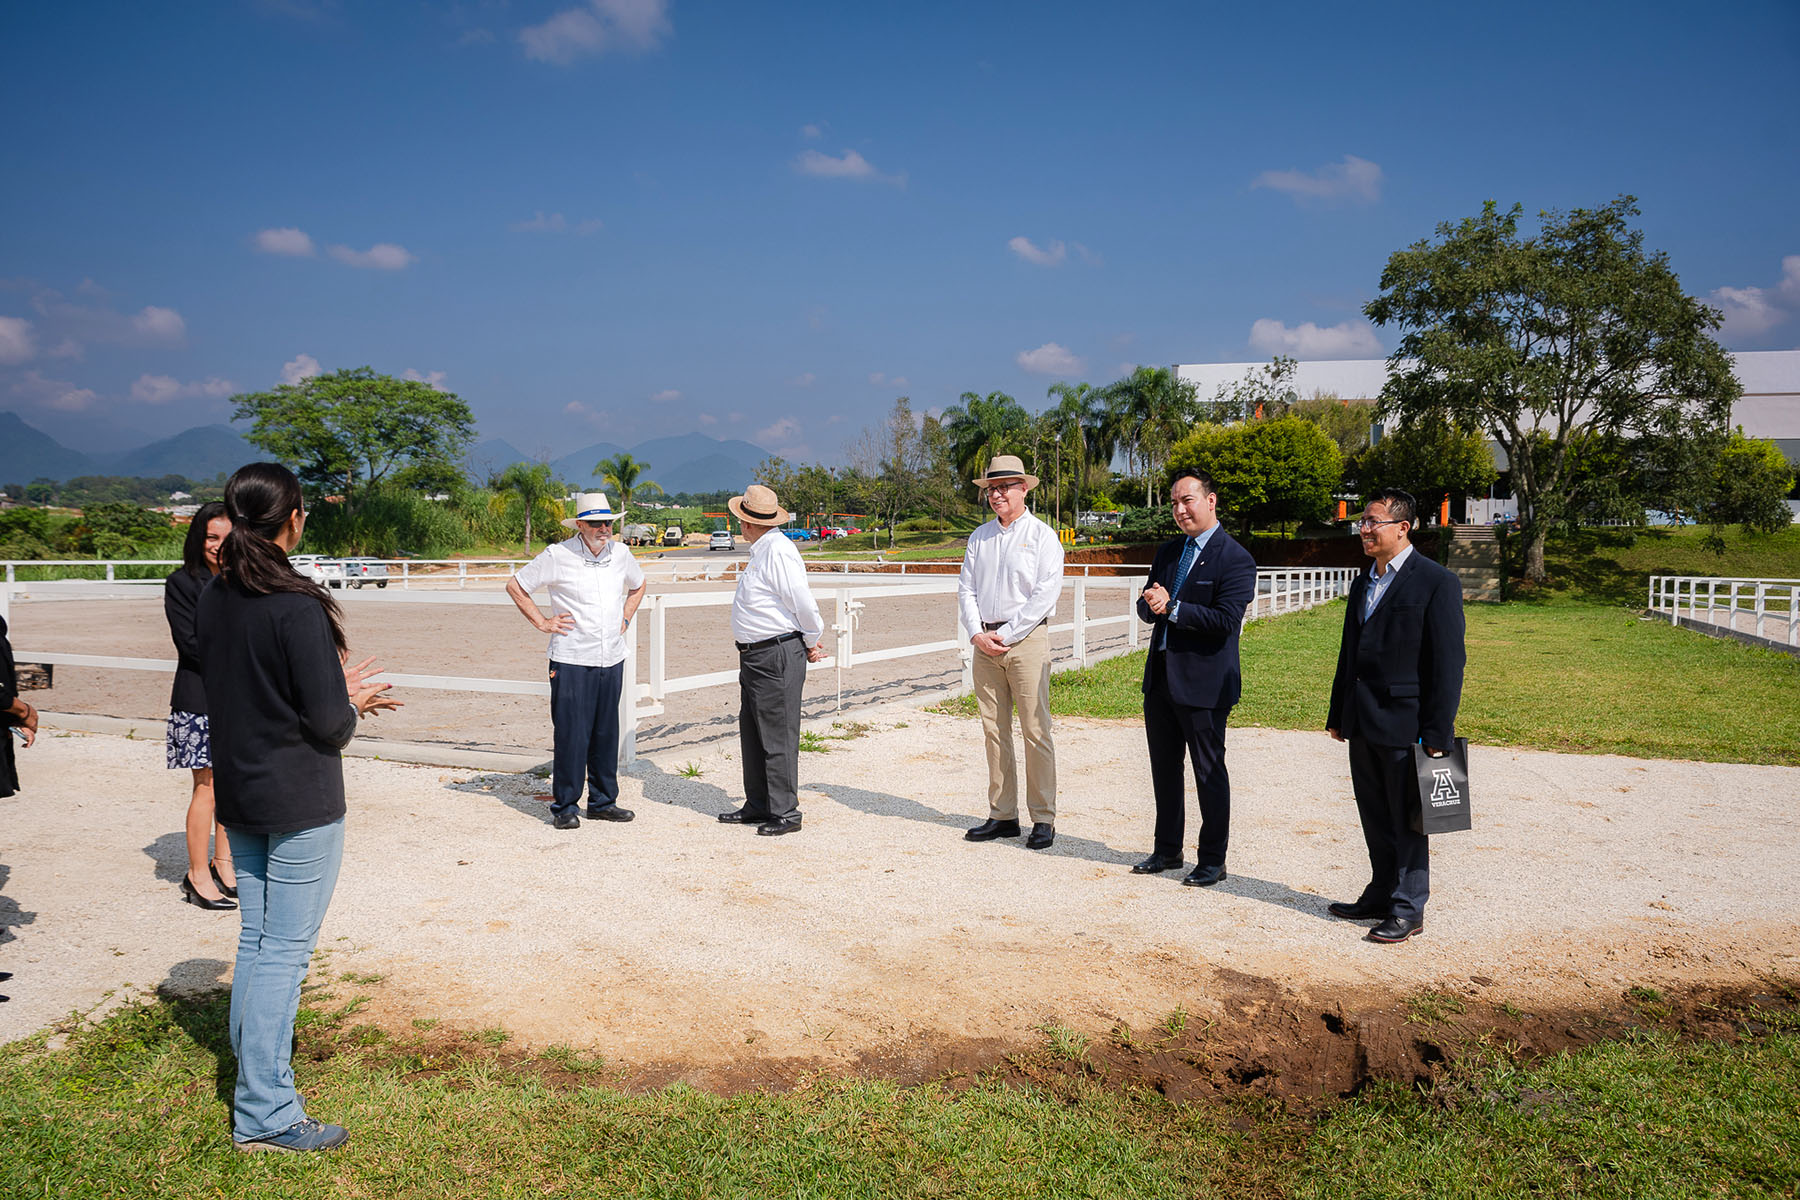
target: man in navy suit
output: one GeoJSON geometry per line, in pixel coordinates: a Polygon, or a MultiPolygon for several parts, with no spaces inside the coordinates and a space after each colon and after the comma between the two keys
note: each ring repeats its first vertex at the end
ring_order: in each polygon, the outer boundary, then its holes
{"type": "Polygon", "coordinates": [[[1224,879],[1230,815],[1230,783],[1225,761],[1225,736],[1228,714],[1241,695],[1238,641],[1245,611],[1256,591],[1256,566],[1249,552],[1222,529],[1217,522],[1217,496],[1210,476],[1192,468],[1178,471],[1170,485],[1173,516],[1183,535],[1160,546],[1137,608],[1141,620],[1154,623],[1143,683],[1145,725],[1156,806],[1154,850],[1131,870],[1148,875],[1182,867],[1186,806],[1184,754],[1193,762],[1201,815],[1197,867],[1181,881],[1188,886],[1207,887],[1224,879]]]}
{"type": "Polygon", "coordinates": [[[1367,939],[1384,944],[1400,943],[1422,932],[1429,890],[1428,837],[1413,827],[1420,807],[1411,747],[1418,742],[1434,757],[1452,745],[1465,665],[1464,620],[1460,582],[1452,572],[1414,552],[1408,537],[1417,517],[1414,497],[1397,489],[1383,489],[1370,500],[1358,525],[1363,549],[1375,562],[1352,586],[1326,725],[1331,737],[1347,742],[1353,787],[1371,864],[1371,879],[1356,902],[1330,904],[1331,914],[1346,919],[1378,919],[1367,939]]]}

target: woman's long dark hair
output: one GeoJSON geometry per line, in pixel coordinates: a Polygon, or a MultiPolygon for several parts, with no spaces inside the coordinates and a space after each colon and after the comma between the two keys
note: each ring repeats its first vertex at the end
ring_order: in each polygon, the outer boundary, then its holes
{"type": "Polygon", "coordinates": [[[205,578],[211,576],[211,568],[205,557],[205,543],[207,536],[207,529],[211,521],[226,514],[225,505],[217,500],[202,504],[192,518],[185,538],[183,554],[184,568],[187,572],[205,578]]]}
{"type": "Polygon", "coordinates": [[[336,646],[341,653],[347,647],[339,604],[322,585],[295,572],[283,548],[273,540],[294,512],[304,508],[299,480],[280,464],[261,462],[240,467],[228,480],[224,494],[224,511],[234,525],[221,547],[221,578],[247,594],[258,595],[286,592],[314,596],[326,609],[336,646]]]}

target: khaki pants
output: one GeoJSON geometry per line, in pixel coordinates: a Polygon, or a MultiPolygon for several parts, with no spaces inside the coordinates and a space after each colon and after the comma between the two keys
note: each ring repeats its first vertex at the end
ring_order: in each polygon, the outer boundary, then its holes
{"type": "Polygon", "coordinates": [[[988,768],[990,817],[1001,821],[1018,819],[1018,780],[1012,733],[1012,716],[1015,705],[1025,743],[1026,797],[1032,823],[1054,823],[1057,782],[1049,703],[1050,652],[1048,625],[1041,625],[997,659],[975,650],[973,667],[974,687],[985,735],[988,768]]]}

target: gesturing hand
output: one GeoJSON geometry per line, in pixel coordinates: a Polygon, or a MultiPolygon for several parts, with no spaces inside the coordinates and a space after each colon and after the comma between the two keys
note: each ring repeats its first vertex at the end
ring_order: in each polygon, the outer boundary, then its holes
{"type": "Polygon", "coordinates": [[[344,672],[349,698],[362,718],[403,707],[403,703],[385,694],[392,685],[386,682],[371,682],[373,676],[381,673],[383,669],[375,665],[375,660],[372,656],[352,666],[346,661],[344,672]]]}

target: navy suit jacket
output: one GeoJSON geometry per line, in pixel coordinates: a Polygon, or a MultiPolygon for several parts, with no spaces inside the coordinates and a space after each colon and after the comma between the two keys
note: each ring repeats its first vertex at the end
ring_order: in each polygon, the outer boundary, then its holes
{"type": "Polygon", "coordinates": [[[1425,557],[1415,548],[1387,588],[1376,610],[1365,623],[1362,610],[1370,579],[1365,569],[1351,588],[1327,724],[1344,736],[1387,746],[1406,746],[1418,741],[1437,749],[1452,745],[1465,665],[1465,631],[1461,584],[1455,574],[1425,557]]]}
{"type": "MultiPolygon", "coordinates": [[[[1198,708],[1230,708],[1241,696],[1239,634],[1246,610],[1256,592],[1256,565],[1250,553],[1220,527],[1216,527],[1172,601],[1180,603],[1175,621],[1154,614],[1141,596],[1136,604],[1140,618],[1153,624],[1150,655],[1155,656],[1156,635],[1167,627],[1166,649],[1162,651],[1170,696],[1179,705],[1198,708]]],[[[1146,586],[1157,583],[1170,590],[1187,538],[1178,536],[1158,548],[1146,586]]],[[[1143,688],[1149,691],[1151,662],[1147,659],[1143,688]]]]}

